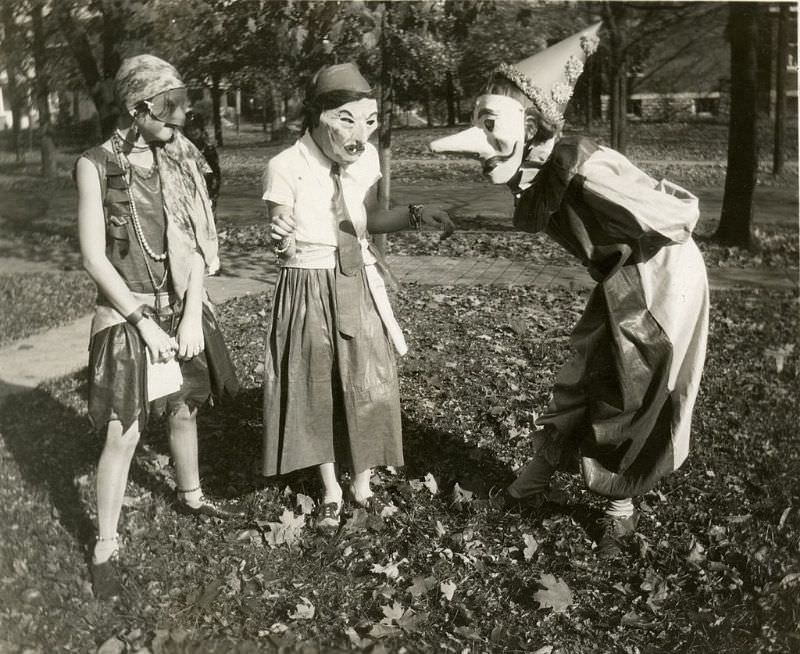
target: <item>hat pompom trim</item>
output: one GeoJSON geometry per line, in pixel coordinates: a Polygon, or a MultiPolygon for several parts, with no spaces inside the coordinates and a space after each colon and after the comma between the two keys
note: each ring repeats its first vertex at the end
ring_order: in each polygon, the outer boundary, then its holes
{"type": "Polygon", "coordinates": [[[511,65],[503,63],[498,66],[494,72],[503,75],[517,86],[534,104],[541,113],[544,118],[550,122],[557,123],[562,120],[562,113],[557,102],[547,97],[540,87],[536,86],[527,76],[518,69],[511,65]]]}

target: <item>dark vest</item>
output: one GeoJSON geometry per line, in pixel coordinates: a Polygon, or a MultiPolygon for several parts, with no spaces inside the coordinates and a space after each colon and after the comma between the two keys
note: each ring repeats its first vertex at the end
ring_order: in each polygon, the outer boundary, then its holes
{"type": "MultiPolygon", "coordinates": [[[[165,272],[166,261],[158,262],[146,256],[139,243],[131,217],[130,201],[126,189],[129,183],[140,225],[146,240],[155,253],[166,252],[166,223],[162,198],[160,179],[156,168],[149,172],[132,165],[127,173],[119,165],[114,154],[99,146],[82,154],[96,166],[100,178],[106,229],[106,256],[133,292],[152,293],[153,287],[147,269],[147,264],[156,281],[160,282],[165,272]]],[[[170,290],[169,280],[164,290],[170,290]]]]}

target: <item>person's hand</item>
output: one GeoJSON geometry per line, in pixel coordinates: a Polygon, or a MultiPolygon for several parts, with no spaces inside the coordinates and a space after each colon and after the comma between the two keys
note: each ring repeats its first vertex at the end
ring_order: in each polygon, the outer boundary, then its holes
{"type": "Polygon", "coordinates": [[[282,211],[276,213],[271,217],[270,224],[270,235],[276,254],[289,258],[294,255],[294,240],[293,236],[296,228],[296,224],[291,213],[282,211]]]}
{"type": "Polygon", "coordinates": [[[202,321],[200,316],[184,316],[181,320],[177,332],[177,354],[180,359],[190,359],[196,356],[204,350],[205,345],[202,327],[202,321]]]}
{"type": "Polygon", "coordinates": [[[171,359],[178,348],[178,342],[166,332],[155,322],[149,318],[144,318],[137,323],[139,332],[148,348],[153,362],[165,362],[171,359]]]}
{"type": "Polygon", "coordinates": [[[440,230],[442,239],[449,237],[455,230],[455,225],[450,216],[446,211],[436,206],[424,205],[422,212],[422,222],[427,225],[436,228],[440,230]]]}
{"type": "Polygon", "coordinates": [[[290,213],[285,213],[281,212],[273,215],[270,221],[270,235],[273,240],[278,242],[292,235],[297,227],[293,217],[290,213]]]}

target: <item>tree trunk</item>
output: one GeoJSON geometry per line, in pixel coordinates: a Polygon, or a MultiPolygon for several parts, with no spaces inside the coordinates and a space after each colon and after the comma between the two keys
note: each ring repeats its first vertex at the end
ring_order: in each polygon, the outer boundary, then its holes
{"type": "MultiPolygon", "coordinates": [[[[387,15],[389,11],[388,3],[385,3],[382,19],[381,40],[380,116],[378,133],[379,139],[379,158],[382,177],[379,182],[379,200],[381,207],[388,210],[391,206],[391,154],[392,120],[394,110],[393,83],[391,51],[387,36],[387,15]]],[[[386,234],[381,234],[373,236],[373,243],[381,254],[385,256],[386,246],[386,234]]]]}
{"type": "Polygon", "coordinates": [[[214,73],[212,75],[211,96],[213,117],[212,115],[215,140],[218,147],[223,147],[223,137],[221,115],[221,98],[220,79],[218,74],[214,73]]]}
{"type": "MultiPolygon", "coordinates": [[[[106,137],[113,131],[117,118],[117,112],[113,91],[113,78],[117,68],[106,68],[102,76],[95,59],[91,45],[83,28],[72,16],[70,2],[54,2],[51,6],[61,31],[68,44],[88,91],[94,102],[98,114],[100,137],[106,137]]],[[[110,28],[105,31],[104,45],[114,51],[119,38],[119,34],[114,38],[108,36],[110,28]]],[[[119,56],[107,51],[104,55],[104,62],[111,67],[116,60],[116,66],[119,66],[119,56]]]]}
{"type": "Polygon", "coordinates": [[[627,72],[624,62],[620,62],[615,65],[612,72],[610,105],[611,121],[611,131],[610,135],[611,147],[621,153],[625,153],[626,143],[627,99],[627,72]]]}
{"type": "Polygon", "coordinates": [[[758,111],[766,115],[771,115],[772,111],[771,101],[772,83],[772,62],[774,55],[773,15],[771,11],[771,3],[763,3],[757,19],[758,26],[757,57],[758,111]]]}
{"type": "Polygon", "coordinates": [[[8,3],[2,3],[2,22],[4,33],[4,39],[0,42],[4,55],[7,80],[6,92],[11,109],[12,117],[12,147],[14,151],[16,162],[21,162],[24,158],[21,136],[22,103],[21,90],[18,84],[18,58],[22,54],[19,50],[19,44],[17,36],[17,26],[12,5],[8,3]]]}
{"type": "Polygon", "coordinates": [[[757,131],[757,31],[758,2],[730,2],[728,28],[731,52],[731,100],[729,126],[727,170],[720,222],[713,238],[724,244],[750,248],[752,241],[751,229],[753,209],[753,196],[757,175],[758,150],[757,131]]]}
{"type": "Polygon", "coordinates": [[[772,173],[777,176],[782,172],[784,163],[785,149],[786,119],[786,70],[788,59],[789,4],[781,3],[779,12],[777,38],[777,55],[775,65],[776,70],[774,132],[773,165],[772,173]]]}
{"type": "Polygon", "coordinates": [[[626,8],[622,3],[612,2],[606,2],[604,6],[604,15],[609,34],[610,56],[610,77],[611,91],[610,96],[611,132],[610,136],[611,147],[622,153],[625,153],[626,143],[625,131],[627,115],[627,58],[624,31],[624,25],[626,8]]]}
{"type": "Polygon", "coordinates": [[[284,133],[283,112],[283,98],[278,86],[275,82],[271,82],[269,86],[269,100],[271,108],[271,114],[272,118],[271,125],[271,140],[278,140],[282,138],[284,133]]]}
{"type": "Polygon", "coordinates": [[[594,80],[594,69],[593,60],[591,57],[587,60],[583,75],[585,79],[584,88],[585,89],[584,110],[585,124],[588,131],[592,128],[593,120],[594,80]]]}
{"type": "Polygon", "coordinates": [[[55,147],[52,132],[52,121],[49,106],[49,80],[46,68],[46,45],[41,4],[36,3],[32,6],[31,13],[33,32],[33,50],[36,80],[36,93],[39,118],[39,131],[41,155],[41,174],[45,177],[53,177],[56,173],[56,166],[55,147]]]}
{"type": "Polygon", "coordinates": [[[446,93],[447,115],[447,125],[451,127],[456,125],[456,121],[455,86],[453,82],[453,78],[452,71],[448,71],[446,75],[446,93]]]}
{"type": "Polygon", "coordinates": [[[429,89],[426,93],[425,108],[427,127],[434,127],[432,94],[429,89]]]}

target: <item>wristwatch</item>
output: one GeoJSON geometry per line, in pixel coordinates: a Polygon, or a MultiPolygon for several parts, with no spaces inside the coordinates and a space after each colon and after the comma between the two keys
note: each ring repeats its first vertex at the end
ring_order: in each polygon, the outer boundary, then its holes
{"type": "Polygon", "coordinates": [[[408,205],[409,217],[409,222],[410,226],[417,230],[421,229],[422,224],[422,220],[424,205],[420,204],[412,204],[414,203],[408,205]]]}

